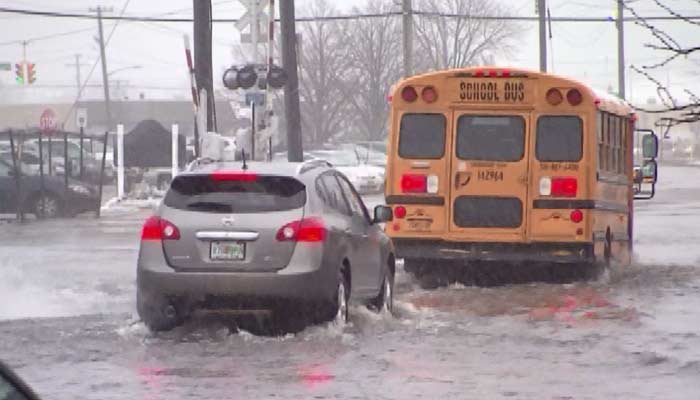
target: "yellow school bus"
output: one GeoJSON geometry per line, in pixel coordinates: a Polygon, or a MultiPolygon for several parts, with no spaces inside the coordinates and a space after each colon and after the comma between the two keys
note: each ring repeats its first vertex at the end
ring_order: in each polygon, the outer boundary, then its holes
{"type": "MultiPolygon", "coordinates": [[[[439,265],[441,260],[520,262],[628,264],[631,258],[635,172],[633,162],[633,138],[635,118],[632,108],[620,99],[594,90],[572,79],[523,69],[482,67],[439,71],[406,78],[393,86],[390,95],[391,110],[385,195],[395,217],[386,227],[408,271],[439,265]]],[[[652,133],[644,136],[644,155],[655,184],[657,138],[652,133]]]]}

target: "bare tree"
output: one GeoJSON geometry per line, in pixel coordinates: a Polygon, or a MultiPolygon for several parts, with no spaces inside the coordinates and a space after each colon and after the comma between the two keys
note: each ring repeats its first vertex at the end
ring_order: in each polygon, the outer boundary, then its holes
{"type": "MultiPolygon", "coordinates": [[[[663,60],[657,63],[639,66],[632,65],[631,69],[645,77],[655,84],[658,97],[662,103],[662,107],[652,109],[639,107],[636,109],[652,114],[663,114],[656,124],[668,127],[683,123],[691,123],[700,121],[700,97],[695,93],[687,89],[683,89],[688,100],[681,101],[658,79],[653,75],[658,71],[669,66],[680,58],[686,58],[693,53],[700,53],[700,40],[693,43],[681,43],[658,26],[653,22],[639,15],[633,7],[625,3],[624,7],[636,18],[636,24],[646,29],[653,36],[653,41],[645,44],[645,47],[658,51],[664,56],[663,60]]],[[[678,12],[661,0],[653,0],[656,5],[669,15],[675,18],[690,29],[696,29],[695,36],[687,35],[695,40],[700,36],[700,21],[689,19],[678,12]]]]}
{"type": "MultiPolygon", "coordinates": [[[[373,140],[381,139],[385,133],[389,106],[386,99],[390,86],[401,77],[401,41],[400,20],[394,16],[384,16],[353,21],[351,27],[346,32],[346,43],[352,43],[348,50],[348,55],[351,66],[350,75],[352,79],[346,83],[346,91],[351,110],[354,116],[353,122],[360,132],[358,139],[373,140]]],[[[354,9],[353,13],[376,14],[383,14],[389,12],[394,5],[392,0],[371,1],[363,10],[354,9]]]]}
{"type": "Polygon", "coordinates": [[[472,17],[500,17],[508,15],[502,6],[491,0],[420,0],[416,5],[415,36],[418,42],[416,64],[422,70],[453,68],[478,64],[494,54],[506,54],[513,50],[513,46],[523,29],[520,25],[511,20],[472,17]]]}
{"type": "MultiPolygon", "coordinates": [[[[347,86],[344,81],[349,65],[348,48],[351,44],[346,41],[342,32],[346,28],[345,22],[316,20],[297,24],[299,33],[300,91],[304,140],[308,143],[321,144],[340,132],[347,116],[348,98],[344,90],[347,86]]],[[[313,0],[304,13],[305,16],[322,17],[338,14],[330,4],[328,0],[313,0]]]]}

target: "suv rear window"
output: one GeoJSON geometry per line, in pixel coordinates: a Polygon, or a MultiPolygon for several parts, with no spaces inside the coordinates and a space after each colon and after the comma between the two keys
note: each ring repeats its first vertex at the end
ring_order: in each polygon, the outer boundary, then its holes
{"type": "Polygon", "coordinates": [[[212,180],[209,175],[187,175],[176,177],[165,197],[164,202],[166,206],[182,210],[217,213],[250,213],[292,210],[302,207],[306,201],[305,185],[292,177],[268,176],[259,176],[253,181],[242,181],[234,180],[218,181],[212,180]]]}
{"type": "Polygon", "coordinates": [[[458,118],[457,131],[457,155],[460,159],[492,161],[520,161],[524,155],[525,131],[525,123],[523,118],[519,116],[482,116],[464,115],[458,118]]]}
{"type": "Polygon", "coordinates": [[[403,158],[416,159],[437,159],[442,158],[444,154],[445,143],[446,117],[442,114],[434,114],[423,113],[419,114],[404,114],[401,119],[399,138],[399,156],[403,158]]]}
{"type": "Polygon", "coordinates": [[[580,118],[576,116],[542,116],[538,118],[536,140],[536,156],[539,161],[556,162],[569,162],[580,161],[582,157],[583,138],[582,127],[582,122],[580,118]]]}

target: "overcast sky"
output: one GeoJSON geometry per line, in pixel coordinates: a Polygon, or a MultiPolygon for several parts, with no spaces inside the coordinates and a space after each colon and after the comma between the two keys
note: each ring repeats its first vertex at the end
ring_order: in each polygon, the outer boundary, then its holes
{"type": "MultiPolygon", "coordinates": [[[[30,40],[27,50],[27,59],[37,65],[37,83],[49,87],[22,89],[14,82],[14,72],[0,71],[1,94],[6,99],[35,101],[46,98],[68,101],[76,94],[75,54],[81,54],[81,73],[84,80],[98,60],[99,50],[94,38],[97,32],[96,20],[88,20],[36,17],[0,13],[0,62],[18,62],[22,57],[22,45],[11,41],[30,40]]],[[[183,47],[183,33],[192,31],[191,23],[150,23],[105,21],[105,35],[114,32],[107,50],[109,71],[136,66],[141,68],[122,70],[111,75],[115,97],[135,97],[142,91],[148,97],[175,97],[188,98],[189,94],[183,47]],[[124,90],[125,84],[140,89],[124,90]]],[[[603,90],[617,85],[617,33],[613,22],[593,23],[553,22],[553,56],[550,60],[550,71],[575,77],[603,90]]],[[[113,8],[112,14],[119,14],[126,5],[125,15],[183,17],[191,17],[191,0],[0,0],[0,6],[49,11],[84,13],[98,5],[113,8]]],[[[683,99],[682,90],[688,88],[700,94],[700,54],[691,59],[682,59],[656,74],[661,80],[670,82],[672,89],[683,99]]],[[[549,0],[552,17],[615,16],[615,0],[549,0]]],[[[642,65],[661,61],[662,54],[643,47],[653,39],[647,32],[631,23],[626,23],[626,50],[627,64],[642,65]]],[[[231,24],[215,24],[213,45],[215,81],[219,81],[220,72],[233,62],[232,48],[238,39],[238,33],[231,24]]],[[[524,22],[526,32],[514,53],[496,60],[499,64],[538,68],[537,23],[524,22]]],[[[700,27],[676,21],[657,24],[669,31],[683,44],[700,45],[700,27]]],[[[643,102],[654,93],[654,86],[644,78],[628,70],[627,93],[635,102],[643,102]]],[[[239,18],[244,10],[237,0],[213,0],[214,18],[239,18]]],[[[534,16],[535,0],[494,0],[508,6],[515,15],[534,16]]],[[[685,15],[700,15],[700,4],[693,0],[664,0],[685,15]]],[[[667,15],[650,0],[637,0],[631,4],[643,15],[667,15]]],[[[344,0],[334,2],[341,13],[347,13],[352,6],[365,4],[365,0],[344,0]]],[[[98,66],[92,74],[91,83],[97,86],[102,82],[98,66]]],[[[297,0],[297,16],[304,16],[304,6],[310,0],[297,0]]],[[[93,87],[86,94],[93,99],[101,94],[100,87],[93,87]]]]}

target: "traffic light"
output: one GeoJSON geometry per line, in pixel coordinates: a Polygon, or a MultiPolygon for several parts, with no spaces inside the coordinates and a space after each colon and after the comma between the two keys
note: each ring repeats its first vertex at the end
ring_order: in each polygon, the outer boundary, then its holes
{"type": "Polygon", "coordinates": [[[21,85],[24,85],[25,80],[24,73],[23,63],[16,63],[15,66],[16,78],[16,82],[21,85]]]}
{"type": "Polygon", "coordinates": [[[29,84],[33,84],[36,80],[36,73],[35,64],[33,63],[28,63],[27,66],[27,83],[29,84]]]}

